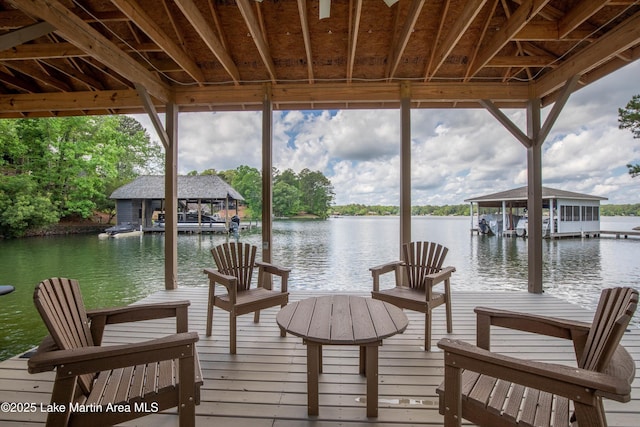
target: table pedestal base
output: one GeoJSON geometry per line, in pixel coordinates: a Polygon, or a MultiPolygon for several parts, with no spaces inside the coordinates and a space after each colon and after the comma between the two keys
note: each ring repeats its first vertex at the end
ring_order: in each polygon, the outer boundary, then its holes
{"type": "MultiPolygon", "coordinates": [[[[367,417],[378,417],[378,349],[382,341],[360,346],[359,373],[366,376],[366,389],[367,417]]],[[[322,345],[311,341],[305,340],[307,348],[307,375],[308,415],[318,416],[319,412],[319,375],[322,371],[322,345]]]]}

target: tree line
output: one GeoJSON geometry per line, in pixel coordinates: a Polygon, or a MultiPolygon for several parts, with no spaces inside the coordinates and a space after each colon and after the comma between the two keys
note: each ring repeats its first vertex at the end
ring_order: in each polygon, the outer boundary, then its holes
{"type": "MultiPolygon", "coordinates": [[[[330,209],[333,215],[357,216],[376,215],[378,216],[393,215],[399,215],[399,206],[366,205],[362,204],[350,204],[348,205],[334,206],[330,209]]],[[[434,205],[412,206],[411,211],[411,215],[418,216],[426,215],[441,216],[466,216],[470,215],[470,208],[468,204],[461,204],[457,205],[450,205],[438,206],[434,205]]],[[[603,216],[636,216],[640,217],[640,204],[621,204],[619,205],[600,205],[600,214],[603,216]]],[[[492,209],[497,212],[499,209],[492,209]]]]}
{"type": "MultiPolygon", "coordinates": [[[[0,237],[21,236],[28,230],[57,223],[64,218],[90,218],[96,211],[113,213],[115,205],[108,197],[114,190],[141,175],[163,173],[164,153],[161,146],[151,140],[149,135],[139,122],[127,116],[93,116],[35,119],[0,119],[0,237]]],[[[290,217],[303,214],[325,219],[329,214],[346,215],[399,215],[399,207],[356,204],[332,206],[335,194],[331,181],[320,172],[307,169],[297,172],[290,169],[282,171],[273,169],[273,212],[276,217],[290,217]]],[[[262,210],[262,177],[258,169],[243,165],[235,169],[218,172],[210,168],[202,174],[217,174],[244,196],[249,217],[253,219],[260,218],[262,210]]],[[[619,109],[619,128],[631,130],[635,139],[640,137],[640,95],[634,95],[625,108],[619,109]]],[[[417,206],[412,207],[412,215],[469,215],[469,205],[417,206]]],[[[605,216],[628,215],[640,216],[640,204],[624,205],[601,205],[601,214],[605,216]]],[[[628,164],[629,172],[633,177],[640,176],[640,164],[628,164]]]]}
{"type": "Polygon", "coordinates": [[[113,210],[114,203],[108,198],[113,190],[142,174],[161,173],[164,162],[163,149],[157,144],[152,142],[148,134],[139,122],[127,116],[93,116],[81,117],[0,120],[0,236],[11,237],[23,235],[27,230],[55,224],[63,218],[88,218],[96,212],[113,210]]]}
{"type": "MultiPolygon", "coordinates": [[[[66,219],[88,219],[98,212],[115,213],[115,202],[108,197],[114,190],[141,175],[164,173],[164,151],[158,143],[153,142],[143,126],[134,119],[126,116],[92,116],[80,117],[0,120],[0,237],[20,237],[30,230],[46,227],[66,219]]],[[[287,217],[303,212],[320,218],[327,218],[334,195],[332,184],[321,172],[304,169],[297,173],[290,169],[281,172],[273,169],[273,215],[287,217]]],[[[253,219],[260,218],[262,210],[262,177],[258,169],[243,165],[235,169],[220,172],[210,169],[202,174],[218,174],[245,198],[248,216],[253,219]]]]}
{"type": "MultiPolygon", "coordinates": [[[[272,172],[273,179],[272,190],[272,210],[275,217],[291,217],[303,214],[323,219],[328,217],[335,193],[330,180],[321,171],[312,171],[306,168],[296,174],[291,168],[281,172],[275,167],[272,172]]],[[[243,165],[235,169],[217,172],[213,169],[209,169],[202,172],[192,171],[187,175],[218,175],[243,196],[247,207],[246,214],[250,219],[260,219],[262,211],[262,176],[258,169],[243,165]]]]}
{"type": "MultiPolygon", "coordinates": [[[[400,211],[399,206],[395,206],[354,204],[334,206],[331,209],[332,214],[337,215],[356,216],[377,215],[381,216],[390,215],[399,215],[400,211]]],[[[450,205],[436,206],[432,205],[414,206],[411,209],[411,215],[426,215],[445,216],[468,215],[470,211],[468,203],[459,205],[450,205]]]]}

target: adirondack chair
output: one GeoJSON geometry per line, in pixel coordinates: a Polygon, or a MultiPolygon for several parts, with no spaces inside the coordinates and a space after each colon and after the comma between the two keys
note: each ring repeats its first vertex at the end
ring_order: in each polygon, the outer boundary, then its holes
{"type": "MultiPolygon", "coordinates": [[[[287,288],[290,269],[255,261],[257,248],[253,245],[244,243],[228,242],[216,247],[211,250],[217,269],[204,269],[209,279],[209,293],[206,332],[208,338],[212,333],[213,307],[215,306],[229,312],[230,330],[230,354],[236,354],[236,316],[254,312],[254,322],[258,324],[260,310],[279,305],[283,308],[288,302],[288,293],[287,288]],[[280,291],[272,289],[272,274],[280,277],[280,291]],[[227,289],[227,294],[215,295],[216,284],[222,284],[227,289]],[[257,287],[251,288],[252,283],[253,269],[258,267],[257,287]]],[[[281,335],[285,337],[285,332],[281,330],[281,335]]]]}
{"type": "Polygon", "coordinates": [[[188,332],[188,301],[154,304],[135,305],[117,308],[86,311],[77,280],[61,278],[51,278],[40,283],[34,291],[34,302],[50,334],[43,341],[28,362],[29,373],[57,370],[47,420],[47,426],[75,425],[92,427],[116,424],[177,406],[180,426],[195,426],[195,405],[200,404],[200,386],[203,382],[195,347],[198,336],[196,332],[188,332]],[[162,338],[131,344],[100,346],[106,324],[130,322],[168,317],[176,317],[176,333],[162,338]]]}
{"type": "Polygon", "coordinates": [[[463,418],[481,426],[542,426],[565,427],[570,426],[607,427],[602,397],[626,403],[630,400],[631,384],[635,376],[635,363],[627,351],[619,343],[638,303],[638,292],[630,288],[614,288],[603,290],[592,324],[486,308],[477,308],[477,347],[465,342],[442,339],[437,345],[445,351],[445,380],[437,390],[440,400],[440,413],[444,415],[446,427],[460,426],[463,418]],[[490,352],[490,329],[492,325],[572,340],[576,355],[577,367],[526,360],[490,352]]]}
{"type": "Polygon", "coordinates": [[[371,268],[373,283],[372,298],[385,301],[402,308],[420,312],[425,314],[425,328],[424,347],[426,352],[431,350],[431,327],[432,310],[436,307],[444,304],[446,308],[446,316],[447,332],[452,333],[451,301],[450,292],[450,277],[455,270],[452,266],[442,268],[448,249],[440,244],[430,242],[413,242],[403,245],[404,260],[391,262],[371,268]],[[380,276],[391,271],[395,272],[395,287],[390,289],[380,289],[380,276]],[[444,287],[443,291],[434,291],[433,287],[443,282],[444,287]]]}

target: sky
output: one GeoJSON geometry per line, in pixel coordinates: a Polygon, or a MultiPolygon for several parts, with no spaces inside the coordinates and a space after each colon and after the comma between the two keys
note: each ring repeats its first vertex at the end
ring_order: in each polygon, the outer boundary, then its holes
{"type": "MultiPolygon", "coordinates": [[[[329,111],[274,111],[273,140],[273,166],[280,171],[291,169],[297,173],[305,168],[323,173],[332,183],[335,193],[334,204],[399,205],[400,110],[333,110],[329,111]]],[[[634,94],[640,94],[640,60],[572,94],[542,147],[542,181],[544,186],[605,197],[604,204],[640,204],[640,177],[632,179],[626,167],[627,163],[640,163],[640,139],[634,139],[631,131],[618,129],[618,108],[624,108],[634,94]]],[[[527,185],[526,149],[487,110],[479,109],[413,109],[411,113],[412,157],[412,205],[460,205],[466,199],[527,185]]],[[[178,121],[178,174],[209,169],[228,170],[244,165],[261,169],[261,112],[204,112],[200,113],[180,113],[178,121]]],[[[526,110],[502,110],[526,134],[526,110]]],[[[154,141],[159,139],[147,115],[136,115],[154,141]]],[[[543,122],[551,107],[542,110],[543,122]]]]}

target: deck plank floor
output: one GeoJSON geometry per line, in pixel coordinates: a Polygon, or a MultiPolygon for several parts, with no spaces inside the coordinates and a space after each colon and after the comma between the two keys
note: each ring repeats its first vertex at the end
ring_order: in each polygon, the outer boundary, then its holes
{"type": "MultiPolygon", "coordinates": [[[[365,379],[358,374],[358,347],[326,346],[324,350],[324,371],[320,377],[320,412],[318,417],[308,417],[306,403],[306,350],[300,338],[289,336],[281,338],[275,320],[278,308],[262,311],[260,324],[254,324],[252,314],[238,318],[238,355],[228,354],[228,315],[220,310],[215,309],[213,337],[204,337],[206,313],[207,288],[181,288],[174,291],[160,291],[146,298],[143,302],[189,299],[192,303],[189,314],[190,329],[200,333],[198,347],[204,378],[201,404],[196,408],[198,425],[272,427],[312,426],[316,427],[359,426],[442,426],[443,420],[439,414],[435,388],[442,381],[443,367],[442,353],[435,346],[436,341],[445,336],[475,342],[475,316],[472,309],[477,306],[490,306],[590,321],[593,313],[548,295],[534,295],[523,292],[458,292],[453,294],[454,333],[447,336],[443,309],[435,309],[433,336],[435,352],[423,352],[423,315],[407,311],[410,322],[405,333],[386,339],[380,351],[379,370],[379,417],[366,418],[365,379]]],[[[26,369],[26,358],[15,357],[0,363],[0,402],[49,403],[54,373],[30,375],[26,369]]],[[[569,342],[494,328],[492,349],[506,354],[546,361],[572,364],[574,357],[569,342]]],[[[169,333],[174,325],[169,321],[162,320],[109,327],[104,340],[108,344],[124,343],[154,338],[169,333]]],[[[610,427],[637,427],[640,416],[640,382],[635,380],[631,402],[624,404],[606,401],[608,419],[610,427]]],[[[0,412],[0,426],[42,425],[47,415],[37,411],[32,413],[14,413],[0,412]]],[[[174,410],[146,417],[125,424],[157,427],[178,425],[174,410]]],[[[638,364],[640,360],[640,330],[633,328],[625,336],[624,343],[638,364]]],[[[307,292],[293,292],[290,300],[298,300],[319,294],[307,292]]]]}

